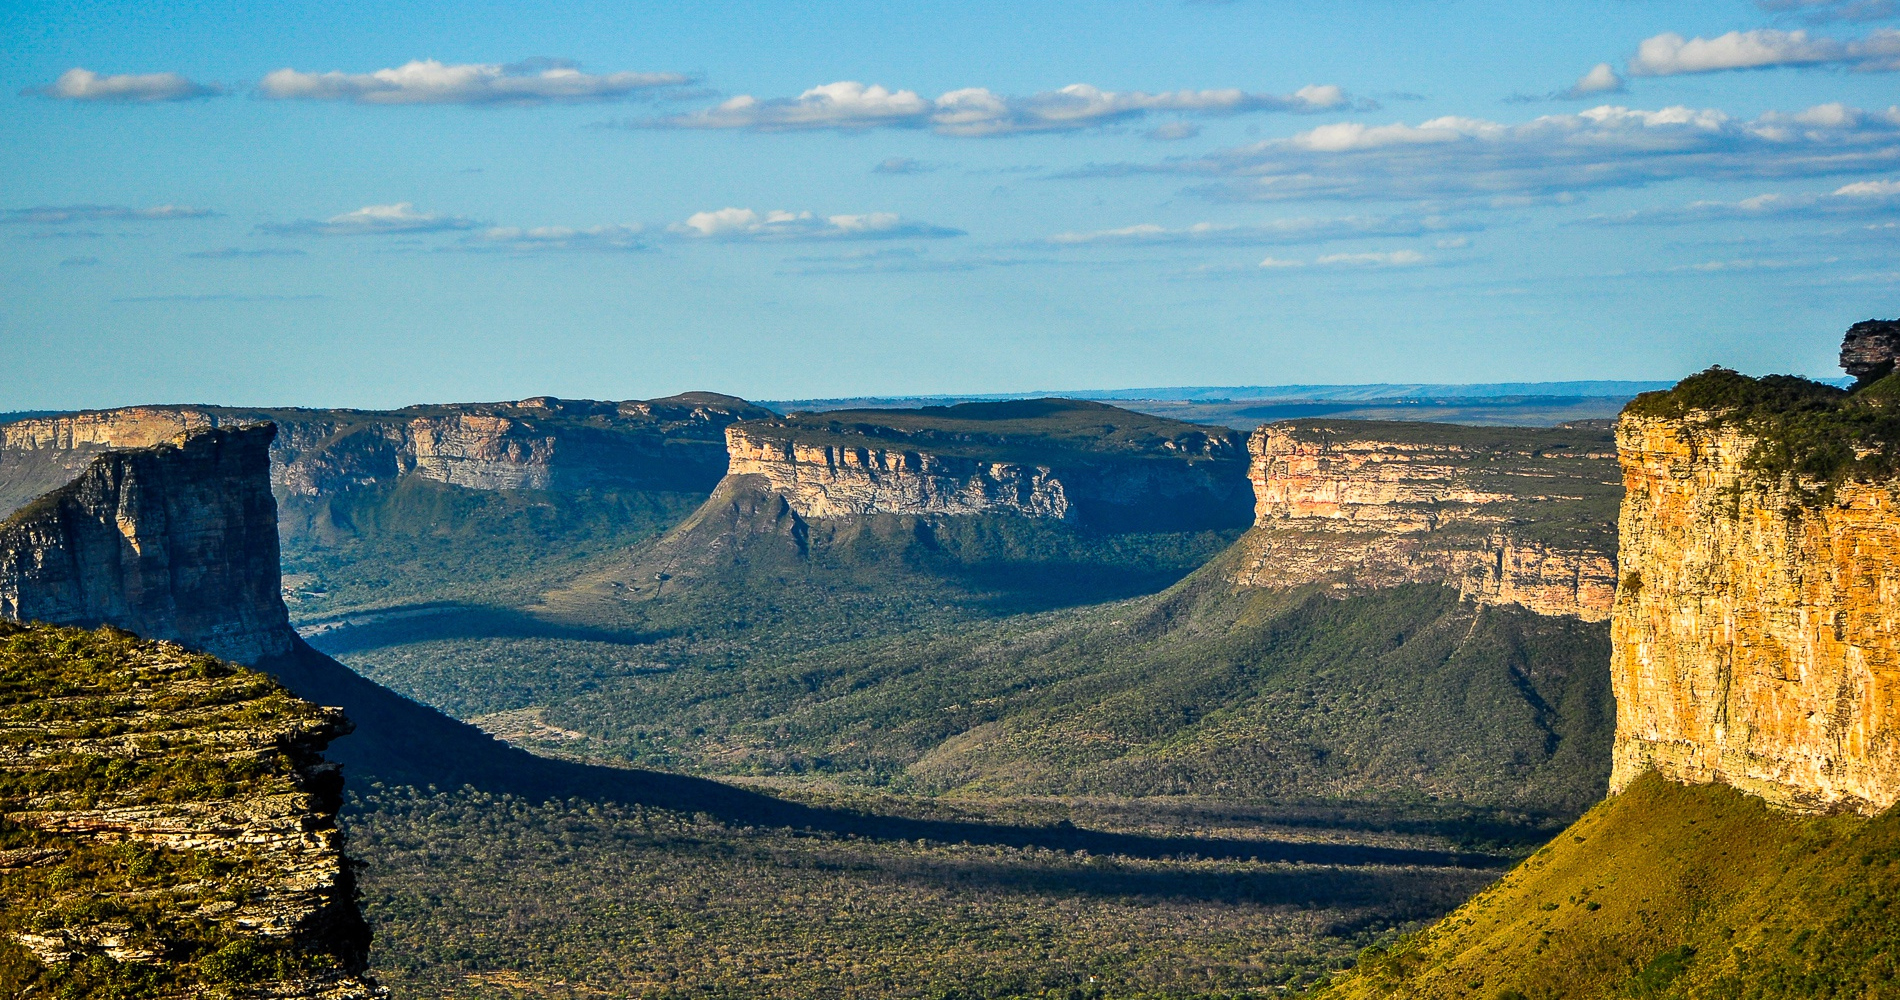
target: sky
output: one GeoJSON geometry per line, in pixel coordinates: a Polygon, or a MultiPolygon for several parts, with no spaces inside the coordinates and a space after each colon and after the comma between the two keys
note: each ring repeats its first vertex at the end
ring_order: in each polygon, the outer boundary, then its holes
{"type": "Polygon", "coordinates": [[[761,399],[1215,385],[1677,378],[1709,366],[1833,377],[1840,334],[1853,322],[1900,311],[1900,0],[1743,0],[1566,4],[1428,0],[1153,2],[376,4],[10,3],[0,24],[0,411],[172,402],[373,407],[541,395],[625,399],[704,389],[761,399]]]}

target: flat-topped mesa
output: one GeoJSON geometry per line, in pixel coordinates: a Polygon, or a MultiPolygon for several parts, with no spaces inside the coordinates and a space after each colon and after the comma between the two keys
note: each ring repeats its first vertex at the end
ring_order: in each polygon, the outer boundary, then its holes
{"type": "Polygon", "coordinates": [[[271,449],[271,482],[279,498],[329,496],[360,487],[391,483],[408,474],[478,490],[569,490],[604,485],[630,485],[698,491],[709,490],[725,466],[723,428],[734,421],[772,416],[770,412],[739,399],[712,393],[689,393],[664,399],[611,402],[534,397],[516,402],[416,406],[392,411],[233,408],[201,406],[146,406],[28,419],[0,426],[0,515],[73,478],[93,456],[106,449],[148,447],[193,429],[275,422],[280,432],[271,449]]]}
{"type": "Polygon", "coordinates": [[[1458,427],[1418,423],[1307,420],[1263,426],[1250,439],[1250,479],[1256,496],[1255,526],[1241,541],[1233,580],[1241,586],[1279,588],[1320,584],[1342,594],[1416,583],[1441,583],[1485,604],[1517,604],[1539,613],[1600,621],[1608,617],[1616,579],[1610,524],[1617,498],[1609,430],[1592,424],[1552,429],[1458,427]]]}
{"type": "Polygon", "coordinates": [[[1645,394],[1629,405],[1616,430],[1627,490],[1621,513],[1621,578],[1612,625],[1612,679],[1618,705],[1612,789],[1622,789],[1648,769],[1685,783],[1724,782],[1788,809],[1880,811],[1900,800],[1900,484],[1892,446],[1900,437],[1892,401],[1900,396],[1900,376],[1888,376],[1851,395],[1829,386],[1781,376],[1758,380],[1712,369],[1665,393],[1645,394]]]}
{"type": "Polygon", "coordinates": [[[726,429],[729,482],[749,478],[765,491],[783,497],[789,510],[803,518],[836,518],[879,514],[956,516],[998,513],[1105,527],[1157,531],[1245,525],[1247,501],[1239,436],[1232,432],[1146,416],[1100,404],[1063,400],[1025,400],[903,410],[835,411],[734,424],[726,429]]]}
{"type": "Polygon", "coordinates": [[[155,447],[99,452],[75,480],[25,505],[0,523],[0,617],[91,626],[109,624],[151,637],[177,641],[228,658],[250,663],[289,651],[294,638],[279,591],[279,551],[275,504],[268,481],[269,449],[276,428],[268,424],[248,428],[191,430],[155,447]]]}

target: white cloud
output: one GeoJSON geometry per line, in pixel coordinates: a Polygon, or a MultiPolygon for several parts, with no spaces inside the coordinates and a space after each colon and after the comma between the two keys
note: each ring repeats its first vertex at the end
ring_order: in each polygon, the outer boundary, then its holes
{"type": "Polygon", "coordinates": [[[680,74],[621,72],[597,75],[581,72],[576,63],[563,60],[533,60],[519,64],[446,64],[433,60],[417,60],[398,67],[359,75],[339,72],[309,73],[286,68],[266,74],[255,92],[263,98],[341,101],[378,105],[437,104],[486,105],[520,105],[590,103],[622,99],[643,91],[688,84],[691,78],[680,74]]]}
{"type": "Polygon", "coordinates": [[[206,209],[177,205],[163,205],[140,209],[113,205],[79,204],[62,206],[39,206],[0,212],[0,223],[55,225],[77,222],[103,221],[176,220],[215,217],[218,213],[206,209]]]}
{"type": "Polygon", "coordinates": [[[1639,186],[1672,179],[1755,180],[1888,172],[1900,161],[1900,107],[1868,112],[1835,103],[1792,114],[1768,112],[1753,120],[1737,120],[1718,110],[1671,107],[1650,111],[1609,105],[1512,124],[1457,117],[1436,118],[1416,125],[1337,123],[1192,159],[1090,167],[1061,176],[1090,177],[1163,172],[1216,179],[1199,192],[1221,200],[1406,199],[1481,198],[1505,205],[1571,197],[1581,190],[1639,186]]]}
{"type": "Polygon", "coordinates": [[[1872,180],[1847,184],[1825,193],[1767,193],[1731,202],[1710,200],[1697,201],[1681,207],[1592,216],[1582,221],[1587,225],[1678,224],[1728,220],[1811,218],[1878,215],[1900,213],[1900,180],[1872,180]]]}
{"type": "Polygon", "coordinates": [[[672,232],[693,239],[774,241],[779,240],[869,240],[911,238],[938,238],[964,235],[963,231],[904,219],[895,213],[842,214],[819,218],[809,211],[797,212],[774,210],[761,213],[748,208],[727,207],[717,210],[694,213],[684,222],[669,227],[672,232]]]}
{"type": "Polygon", "coordinates": [[[1334,218],[1297,218],[1276,220],[1256,225],[1223,225],[1205,222],[1175,229],[1148,223],[1097,231],[1059,233],[1047,239],[1050,244],[1069,246],[1115,244],[1121,245],[1140,244],[1293,245],[1370,237],[1418,236],[1436,232],[1473,231],[1479,226],[1435,216],[1351,216],[1334,218]]]}
{"type": "Polygon", "coordinates": [[[34,95],[60,100],[118,103],[153,103],[181,101],[221,95],[224,91],[216,85],[200,84],[176,73],[101,75],[80,66],[65,71],[50,85],[22,90],[22,95],[34,95]]]}
{"type": "Polygon", "coordinates": [[[1759,29],[1748,31],[1734,31],[1712,38],[1687,38],[1675,33],[1663,33],[1642,41],[1628,66],[1631,75],[1659,76],[1792,66],[1838,65],[1862,72],[1888,72],[1900,70],[1900,29],[1879,29],[1864,38],[1845,40],[1813,36],[1802,30],[1759,29]]]}
{"type": "Polygon", "coordinates": [[[1145,132],[1144,137],[1151,141],[1176,141],[1194,138],[1201,133],[1200,125],[1181,121],[1165,122],[1145,132]]]}
{"type": "Polygon", "coordinates": [[[1297,268],[1305,266],[1303,261],[1279,258],[1268,256],[1259,262],[1258,267],[1269,269],[1297,268]]]}
{"type": "Polygon", "coordinates": [[[773,131],[825,129],[856,130],[881,127],[926,128],[946,136],[979,136],[1070,131],[1141,118],[1153,113],[1222,114],[1275,111],[1312,112],[1344,109],[1353,102],[1337,85],[1309,85],[1287,95],[1256,94],[1234,89],[1151,93],[1105,91],[1083,83],[1023,97],[1002,96],[983,87],[952,90],[932,99],[913,92],[842,80],[809,89],[796,98],[762,99],[743,94],[706,110],[627,123],[636,127],[773,131]]]}
{"type": "Polygon", "coordinates": [[[1408,267],[1429,263],[1429,258],[1419,252],[1410,250],[1385,252],[1346,253],[1323,255],[1315,259],[1314,264],[1324,266],[1367,267],[1408,267]]]}
{"type": "Polygon", "coordinates": [[[643,250],[647,245],[640,240],[642,226],[598,225],[590,227],[545,226],[528,228],[514,227],[491,227],[465,236],[458,242],[461,249],[503,251],[518,253],[574,251],[603,252],[619,252],[643,250]]]}
{"type": "Polygon", "coordinates": [[[937,169],[935,165],[922,162],[912,158],[902,157],[892,157],[884,160],[872,168],[874,173],[893,175],[906,175],[924,173],[937,169]]]}
{"type": "Polygon", "coordinates": [[[1625,88],[1624,79],[1607,63],[1599,63],[1575,82],[1572,86],[1558,96],[1567,99],[1583,99],[1602,94],[1623,92],[1625,88]]]}
{"type": "Polygon", "coordinates": [[[1442,250],[1457,249],[1461,249],[1469,247],[1472,241],[1465,237],[1453,237],[1435,241],[1435,247],[1442,250]]]}
{"type": "Polygon", "coordinates": [[[411,203],[400,203],[368,206],[323,220],[302,220],[285,224],[264,224],[258,229],[279,235],[321,235],[326,236],[349,235],[410,234],[476,229],[479,223],[466,218],[415,211],[411,203]]]}

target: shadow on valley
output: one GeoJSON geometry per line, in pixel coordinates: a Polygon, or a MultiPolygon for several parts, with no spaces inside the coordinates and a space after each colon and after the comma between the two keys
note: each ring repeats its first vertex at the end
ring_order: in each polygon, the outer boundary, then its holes
{"type": "Polygon", "coordinates": [[[406,605],[305,624],[307,644],[328,657],[363,651],[422,642],[473,639],[548,639],[630,646],[648,645],[664,637],[664,633],[640,633],[551,621],[514,609],[444,602],[406,605]]]}
{"type": "Polygon", "coordinates": [[[1193,857],[1326,865],[1391,865],[1485,868],[1506,864],[1505,858],[1488,854],[1359,845],[1228,838],[1170,837],[1086,830],[1064,823],[1051,826],[1011,826],[883,815],[804,804],[710,780],[661,772],[618,768],[544,758],[510,746],[469,725],[382,688],[300,641],[292,654],[260,665],[302,698],[343,707],[358,728],[332,745],[327,756],[344,764],[352,787],[361,788],[378,783],[449,789],[464,787],[536,801],[577,798],[704,814],[730,825],[787,827],[884,840],[979,844],[1155,859],[1193,857]]]}

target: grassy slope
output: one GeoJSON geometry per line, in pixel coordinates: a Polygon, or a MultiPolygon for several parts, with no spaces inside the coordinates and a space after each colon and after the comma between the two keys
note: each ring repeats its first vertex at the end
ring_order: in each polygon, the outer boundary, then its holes
{"type": "Polygon", "coordinates": [[[1511,874],[1426,931],[1389,950],[1364,954],[1357,970],[1326,995],[1339,998],[1647,998],[1900,997],[1900,815],[1813,818],[1783,814],[1725,786],[1681,787],[1651,775],[1595,808],[1511,874]]]}

